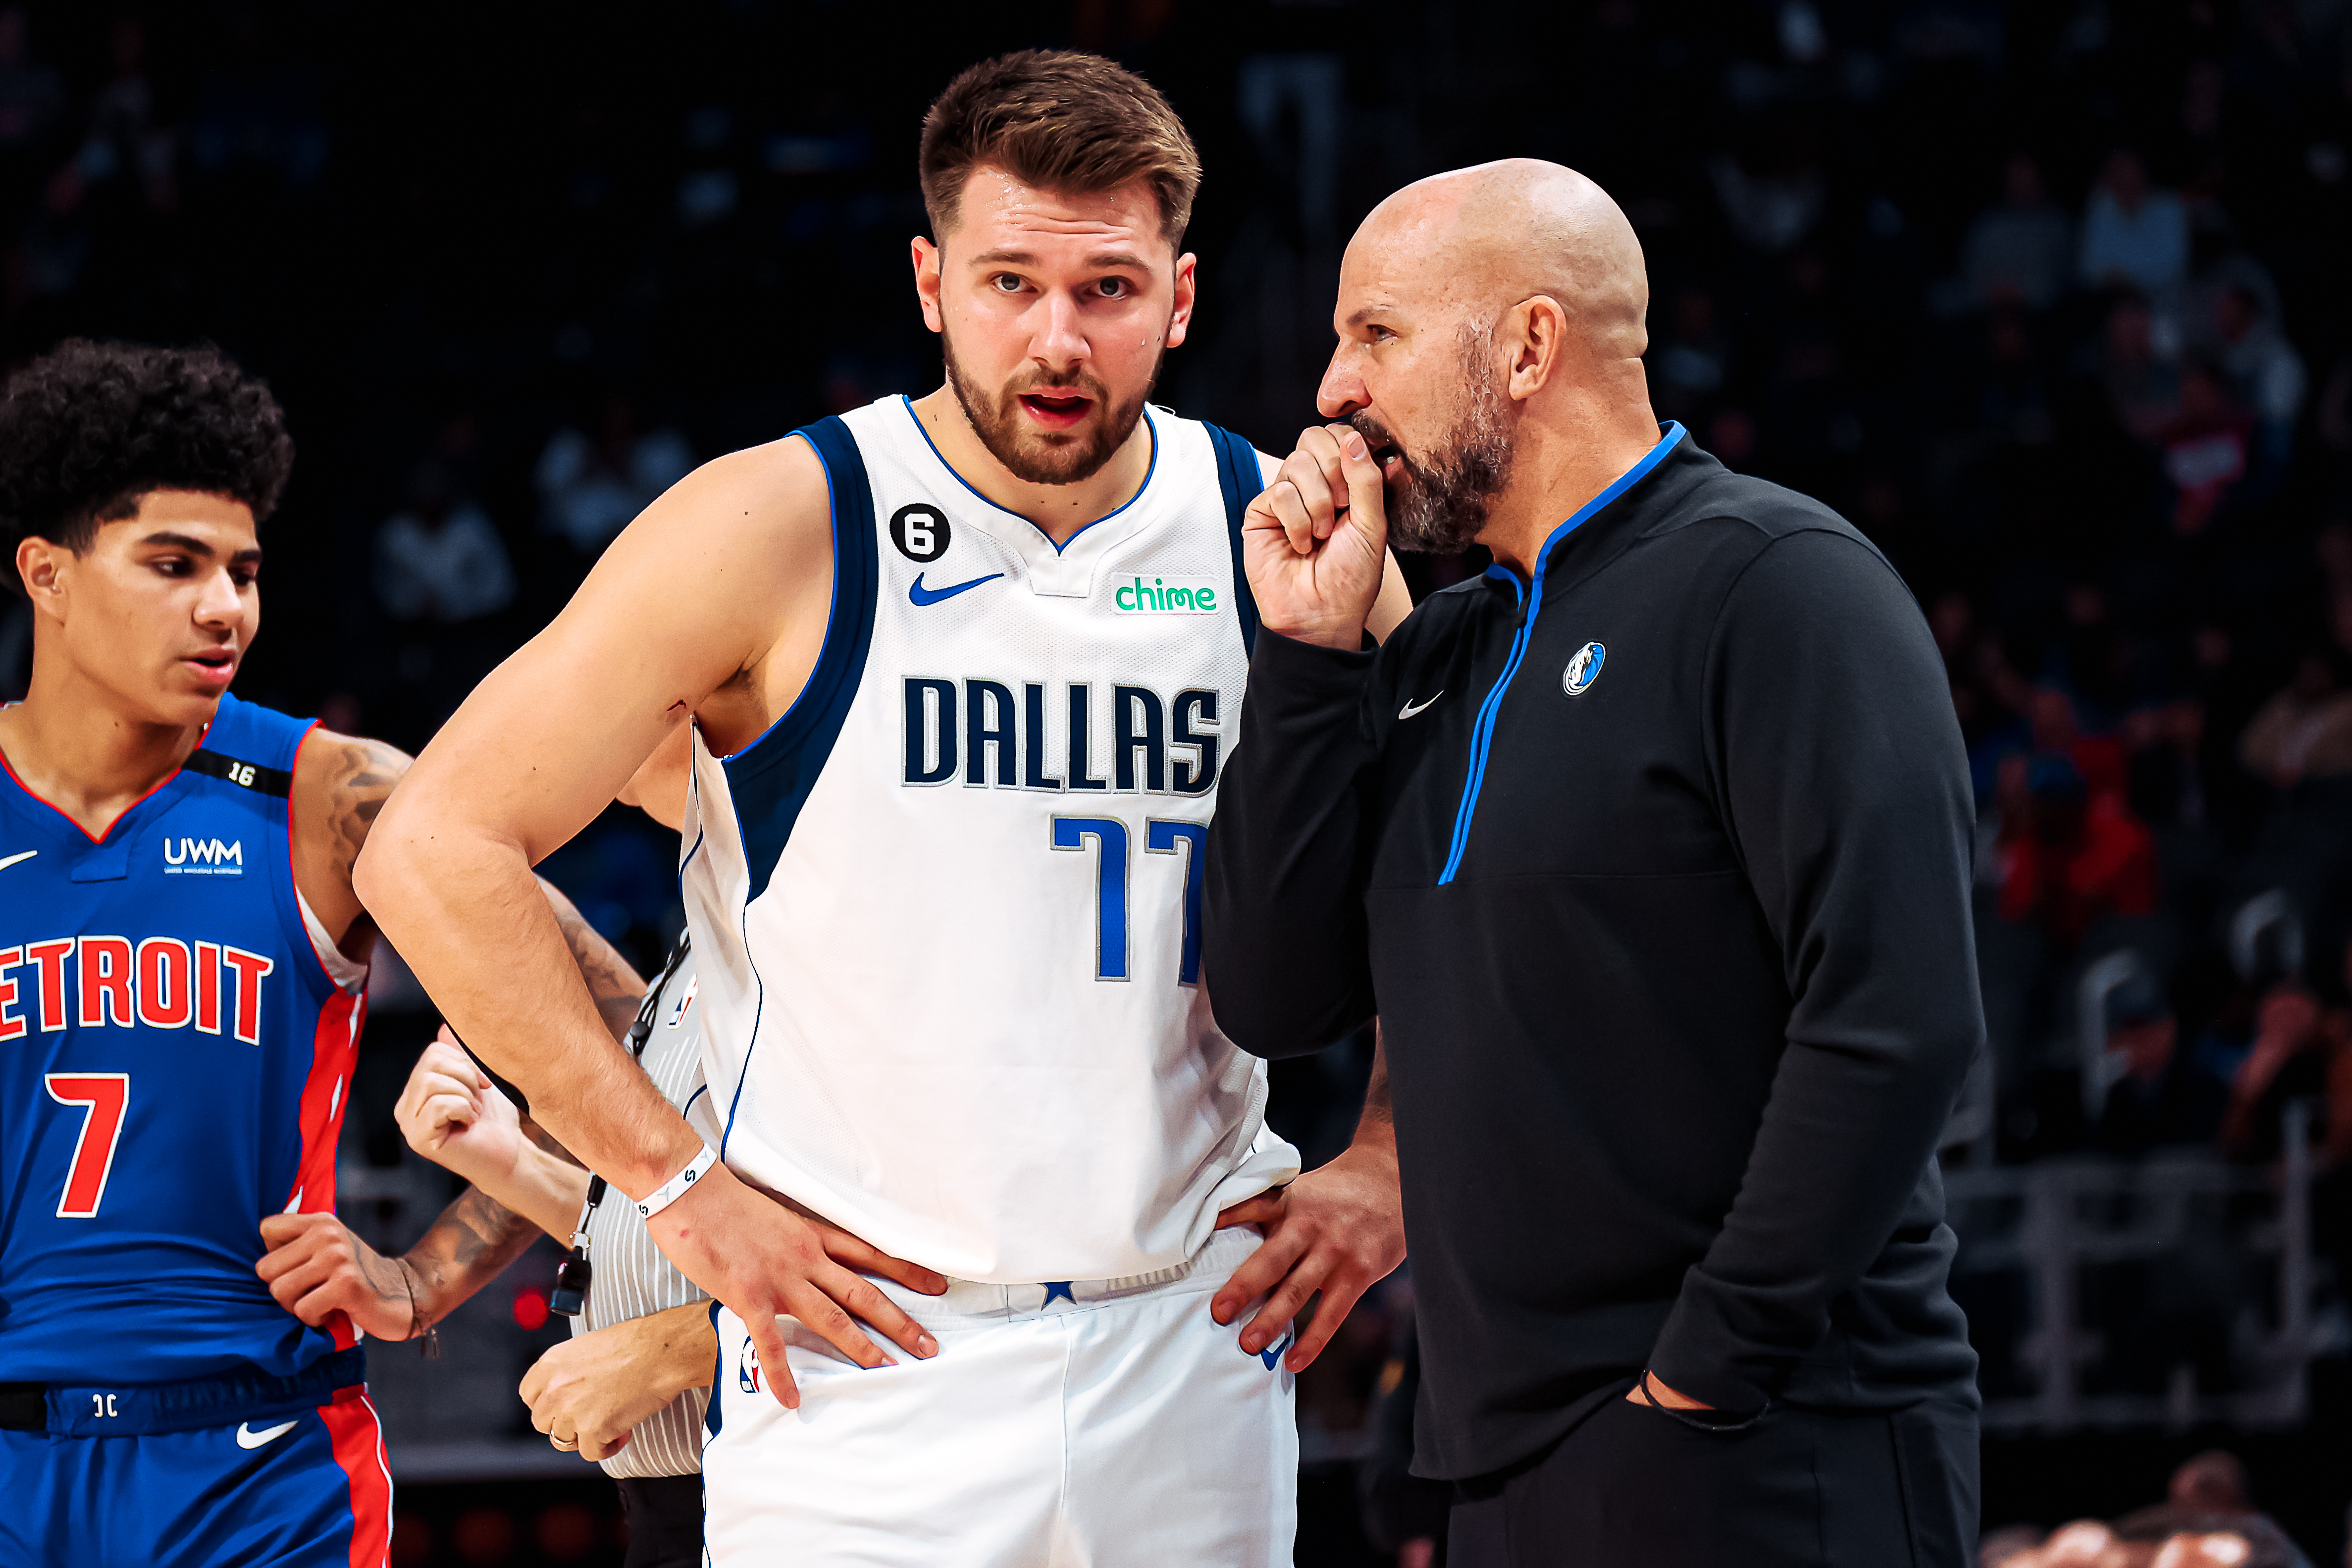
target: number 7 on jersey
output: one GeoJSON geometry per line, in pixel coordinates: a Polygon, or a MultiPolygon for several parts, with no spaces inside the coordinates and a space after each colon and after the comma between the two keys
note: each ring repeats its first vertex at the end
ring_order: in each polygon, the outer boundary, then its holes
{"type": "Polygon", "coordinates": [[[61,1104],[83,1108],[86,1111],[57,1212],[58,1218],[95,1218],[110,1173],[127,1108],[128,1073],[47,1073],[43,1081],[50,1097],[61,1104]]]}
{"type": "MultiPolygon", "coordinates": [[[[1099,980],[1129,979],[1129,837],[1126,825],[1116,818],[1058,816],[1053,819],[1053,849],[1080,852],[1089,837],[1097,845],[1096,977],[1099,980]]],[[[1206,826],[1196,823],[1153,819],[1147,822],[1146,853],[1183,856],[1186,879],[1182,898],[1182,932],[1177,978],[1180,985],[1192,986],[1198,981],[1206,826]]]]}

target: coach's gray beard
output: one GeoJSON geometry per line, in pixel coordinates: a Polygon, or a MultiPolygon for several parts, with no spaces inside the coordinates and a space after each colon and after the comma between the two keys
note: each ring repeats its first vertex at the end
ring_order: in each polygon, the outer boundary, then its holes
{"type": "Polygon", "coordinates": [[[1465,326],[1462,343],[1467,405],[1439,448],[1417,459],[1407,453],[1402,442],[1366,414],[1359,413],[1349,421],[1370,445],[1394,447],[1404,472],[1402,481],[1387,486],[1389,543],[1397,550],[1438,554],[1459,553],[1475,542],[1484,527],[1490,501],[1507,486],[1514,454],[1507,408],[1493,363],[1491,330],[1465,326]]]}
{"type": "Polygon", "coordinates": [[[1017,478],[1028,483],[1057,485],[1079,482],[1092,477],[1116,455],[1135,429],[1166,359],[1164,345],[1145,386],[1124,407],[1109,408],[1106,388],[1095,377],[1083,375],[1056,382],[1034,377],[1002,393],[992,403],[966,381],[949,339],[942,333],[941,345],[947,380],[972,427],[991,454],[1017,478]],[[1095,394],[1104,412],[1081,431],[1082,439],[1060,446],[1025,446],[1016,399],[1022,394],[1066,384],[1095,394]]]}

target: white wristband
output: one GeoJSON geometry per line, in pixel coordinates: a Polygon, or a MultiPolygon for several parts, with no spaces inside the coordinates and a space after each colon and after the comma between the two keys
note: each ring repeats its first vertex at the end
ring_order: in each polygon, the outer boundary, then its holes
{"type": "Polygon", "coordinates": [[[649,1218],[677,1200],[688,1191],[718,1163],[719,1155],[706,1143],[692,1162],[675,1176],[635,1205],[641,1218],[649,1218]]]}

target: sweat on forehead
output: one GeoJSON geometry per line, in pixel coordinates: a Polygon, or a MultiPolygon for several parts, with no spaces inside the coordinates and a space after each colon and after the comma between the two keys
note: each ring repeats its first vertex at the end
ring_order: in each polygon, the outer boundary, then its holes
{"type": "Polygon", "coordinates": [[[1434,175],[1402,188],[1373,209],[1350,242],[1345,266],[1351,278],[1405,295],[1396,302],[1406,307],[1420,301],[1489,320],[1512,305],[1540,293],[1558,300],[1598,351],[1635,356],[1646,346],[1647,278],[1640,243],[1621,208],[1594,182],[1563,166],[1535,159],[1509,159],[1434,175]]]}

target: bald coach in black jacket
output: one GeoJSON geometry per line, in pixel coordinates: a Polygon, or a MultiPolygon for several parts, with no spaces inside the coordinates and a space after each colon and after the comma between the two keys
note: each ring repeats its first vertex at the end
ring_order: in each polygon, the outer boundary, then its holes
{"type": "Polygon", "coordinates": [[[1937,1564],[1972,1562],[1977,1486],[1975,1360],[1945,1284],[1953,1250],[1934,1149],[1981,1031],[1969,911],[1972,807],[1961,744],[1936,651],[1909,592],[1870,542],[1817,501],[1727,469],[1650,412],[1640,361],[1647,290],[1634,235],[1599,187],[1559,166],[1517,160],[1424,181],[1382,204],[1349,247],[1323,412],[1244,526],[1245,565],[1264,625],[1209,846],[1205,966],[1218,1022],[1244,1048],[1276,1056],[1380,1016],[1391,1080],[1424,1363],[1416,1469],[1459,1483],[1451,1533],[1454,1568],[1937,1564]],[[1488,544],[1497,567],[1426,601],[1379,651],[1360,650],[1385,542],[1410,550],[1488,544]]]}

